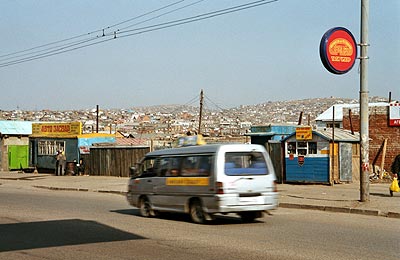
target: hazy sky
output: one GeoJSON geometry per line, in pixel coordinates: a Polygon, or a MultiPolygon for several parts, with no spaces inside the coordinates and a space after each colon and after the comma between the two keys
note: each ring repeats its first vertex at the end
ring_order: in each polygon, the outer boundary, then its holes
{"type": "MultiPolygon", "coordinates": [[[[330,28],[340,26],[348,28],[359,43],[360,39],[360,18],[361,0],[283,0],[249,9],[183,25],[122,38],[119,33],[116,39],[73,51],[9,66],[1,67],[11,61],[27,57],[19,55],[29,53],[31,57],[40,54],[37,49],[8,56],[4,55],[77,36],[85,36],[43,47],[44,49],[90,39],[86,44],[112,38],[113,33],[190,17],[247,3],[252,0],[188,0],[179,2],[175,0],[91,0],[0,0],[0,29],[2,33],[0,46],[0,110],[9,110],[19,108],[25,110],[51,109],[56,110],[93,108],[97,105],[103,108],[123,108],[167,104],[186,104],[198,96],[202,88],[208,98],[223,108],[281,100],[289,100],[331,96],[359,99],[359,64],[358,60],[350,72],[340,76],[329,73],[322,65],[319,55],[319,46],[322,35],[330,28]],[[151,12],[173,3],[177,4],[157,12],[151,12]],[[102,37],[102,29],[113,26],[105,31],[106,37],[102,37]],[[172,11],[190,4],[192,6],[172,11]],[[132,19],[150,12],[141,18],[132,19]]],[[[400,0],[370,0],[369,21],[369,95],[387,97],[390,91],[393,99],[400,100],[400,0]]]]}

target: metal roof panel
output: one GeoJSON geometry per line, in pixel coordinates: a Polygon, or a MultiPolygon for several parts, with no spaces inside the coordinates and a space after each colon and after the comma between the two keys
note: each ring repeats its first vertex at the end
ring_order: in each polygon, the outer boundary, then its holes
{"type": "Polygon", "coordinates": [[[15,121],[3,120],[5,121],[0,121],[0,133],[4,135],[31,135],[32,133],[32,122],[26,121],[15,121]]]}

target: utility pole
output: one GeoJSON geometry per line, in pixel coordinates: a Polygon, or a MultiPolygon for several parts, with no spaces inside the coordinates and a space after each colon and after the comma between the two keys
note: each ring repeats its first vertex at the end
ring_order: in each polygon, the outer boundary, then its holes
{"type": "Polygon", "coordinates": [[[200,97],[200,105],[199,120],[198,134],[201,134],[201,130],[202,118],[203,102],[204,95],[203,94],[203,90],[201,90],[200,97]]]}
{"type": "Polygon", "coordinates": [[[361,0],[361,38],[360,47],[361,51],[360,58],[360,165],[361,163],[360,172],[360,201],[365,202],[369,201],[369,154],[369,125],[368,118],[369,120],[368,111],[369,113],[368,104],[368,53],[367,49],[369,44],[368,43],[368,30],[369,8],[369,0],[361,0]]]}
{"type": "Polygon", "coordinates": [[[96,133],[98,133],[99,129],[99,105],[96,105],[96,133]]]}

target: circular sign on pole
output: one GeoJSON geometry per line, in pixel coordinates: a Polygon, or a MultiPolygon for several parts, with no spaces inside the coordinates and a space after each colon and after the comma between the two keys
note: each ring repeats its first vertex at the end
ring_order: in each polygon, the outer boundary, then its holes
{"type": "Polygon", "coordinates": [[[351,32],[345,28],[341,27],[334,27],[327,31],[323,36],[320,43],[320,57],[323,64],[326,69],[330,72],[336,74],[343,74],[348,72],[353,66],[355,62],[357,55],[357,47],[355,39],[351,32]]]}

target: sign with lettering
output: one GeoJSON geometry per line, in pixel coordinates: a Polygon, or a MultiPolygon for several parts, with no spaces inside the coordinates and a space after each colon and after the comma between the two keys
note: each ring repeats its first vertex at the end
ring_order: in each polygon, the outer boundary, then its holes
{"type": "Polygon", "coordinates": [[[296,140],[312,140],[312,128],[310,127],[297,127],[296,130],[296,140]]]}
{"type": "Polygon", "coordinates": [[[400,126],[400,103],[391,103],[389,107],[389,126],[400,126]]]}
{"type": "Polygon", "coordinates": [[[341,27],[334,27],[326,32],[323,36],[320,43],[320,57],[323,64],[326,69],[330,72],[336,74],[343,74],[348,72],[353,66],[357,57],[357,47],[356,42],[353,36],[350,31],[345,28],[341,27]]]}
{"type": "Polygon", "coordinates": [[[32,136],[36,136],[57,137],[76,136],[81,134],[81,123],[79,122],[73,122],[69,123],[33,123],[32,126],[32,136]]]}

